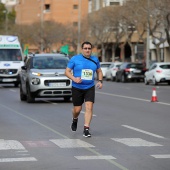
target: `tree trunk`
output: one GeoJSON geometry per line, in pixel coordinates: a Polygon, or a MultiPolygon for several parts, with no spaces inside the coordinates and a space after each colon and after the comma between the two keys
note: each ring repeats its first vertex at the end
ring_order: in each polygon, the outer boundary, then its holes
{"type": "Polygon", "coordinates": [[[159,45],[155,45],[156,47],[156,58],[157,62],[161,62],[160,55],[160,50],[159,45]]]}
{"type": "Polygon", "coordinates": [[[115,44],[113,44],[112,47],[112,62],[116,61],[115,60],[115,44]]]}
{"type": "Polygon", "coordinates": [[[105,51],[104,44],[102,44],[102,62],[105,62],[105,51]]]}
{"type": "Polygon", "coordinates": [[[135,46],[131,43],[129,43],[129,44],[131,48],[131,61],[134,62],[135,62],[135,46]]]}

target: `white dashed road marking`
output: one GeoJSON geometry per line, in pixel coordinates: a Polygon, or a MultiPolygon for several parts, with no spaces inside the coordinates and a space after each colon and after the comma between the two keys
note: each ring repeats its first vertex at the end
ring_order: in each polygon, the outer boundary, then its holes
{"type": "Polygon", "coordinates": [[[10,91],[15,92],[16,92],[16,90],[10,89],[10,91]]]}
{"type": "Polygon", "coordinates": [[[151,155],[152,157],[161,159],[170,158],[170,155],[165,155],[167,154],[163,155],[151,155]]]}
{"type": "MultiPolygon", "coordinates": [[[[83,112],[82,110],[81,113],[85,114],[84,110],[83,112]]],[[[91,116],[96,117],[96,115],[94,114],[91,116]]]]}
{"type": "Polygon", "coordinates": [[[110,138],[113,140],[117,142],[119,142],[123,144],[127,145],[131,147],[141,147],[145,146],[145,147],[160,146],[164,146],[156,143],[150,142],[149,142],[145,140],[138,138],[110,138]]]}
{"type": "Polygon", "coordinates": [[[104,155],[106,156],[75,156],[76,159],[81,160],[100,160],[102,159],[106,160],[117,159],[115,157],[108,155],[104,155]]]}
{"type": "Polygon", "coordinates": [[[137,128],[126,125],[121,125],[124,127],[137,131],[145,134],[159,138],[165,138],[165,137],[154,134],[143,130],[141,130],[137,128]]]}
{"type": "Polygon", "coordinates": [[[25,156],[29,156],[28,152],[21,143],[15,140],[8,140],[0,139],[0,151],[3,150],[19,150],[17,151],[16,151],[16,155],[24,156],[25,157],[20,158],[2,158],[0,159],[0,163],[7,162],[17,162],[32,161],[37,161],[37,159],[33,157],[26,157],[25,156]]]}
{"type": "Polygon", "coordinates": [[[61,148],[83,148],[96,147],[92,145],[79,139],[54,139],[50,140],[50,141],[57,145],[61,148]]]}
{"type": "Polygon", "coordinates": [[[25,150],[24,146],[19,142],[14,140],[6,140],[0,139],[0,150],[11,150],[9,149],[16,150],[25,150]]]}
{"type": "Polygon", "coordinates": [[[3,162],[19,162],[32,161],[37,161],[37,159],[33,157],[25,157],[23,158],[4,158],[0,159],[1,164],[3,162]]]}

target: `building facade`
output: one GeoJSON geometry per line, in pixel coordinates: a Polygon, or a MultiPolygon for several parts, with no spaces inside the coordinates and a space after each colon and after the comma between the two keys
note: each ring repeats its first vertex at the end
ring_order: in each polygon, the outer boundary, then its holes
{"type": "Polygon", "coordinates": [[[89,13],[94,12],[92,11],[96,11],[104,7],[109,6],[115,5],[114,6],[120,5],[119,6],[123,5],[123,3],[127,0],[89,0],[89,13]]]}
{"type": "Polygon", "coordinates": [[[35,22],[44,21],[52,21],[64,24],[66,23],[70,23],[74,25],[75,26],[79,25],[78,24],[79,17],[83,18],[84,17],[88,14],[88,0],[20,0],[18,4],[16,6],[16,15],[17,13],[16,19],[16,23],[19,24],[31,24],[35,22]]]}
{"type": "Polygon", "coordinates": [[[0,2],[5,4],[7,6],[11,6],[15,5],[20,1],[18,0],[1,0],[0,2]]]}

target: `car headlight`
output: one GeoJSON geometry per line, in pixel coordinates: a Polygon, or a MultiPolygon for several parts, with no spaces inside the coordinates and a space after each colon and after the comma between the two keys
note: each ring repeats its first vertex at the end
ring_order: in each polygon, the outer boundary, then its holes
{"type": "Polygon", "coordinates": [[[31,73],[36,76],[41,76],[42,74],[41,73],[33,72],[31,73]]]}

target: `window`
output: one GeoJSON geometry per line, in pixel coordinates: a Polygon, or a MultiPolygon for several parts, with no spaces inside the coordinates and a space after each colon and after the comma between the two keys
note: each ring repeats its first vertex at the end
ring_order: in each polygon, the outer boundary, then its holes
{"type": "Polygon", "coordinates": [[[160,65],[160,68],[165,69],[170,69],[170,63],[169,65],[167,64],[163,65],[160,65]]]}
{"type": "Polygon", "coordinates": [[[78,5],[73,5],[73,9],[78,9],[78,5]]]}
{"type": "Polygon", "coordinates": [[[94,4],[95,2],[95,9],[96,11],[100,9],[100,1],[99,0],[95,0],[94,4]]]}
{"type": "Polygon", "coordinates": [[[110,2],[110,5],[120,5],[120,3],[118,2],[110,2]]]}
{"type": "Polygon", "coordinates": [[[50,4],[45,4],[45,12],[50,12],[50,4]]]}
{"type": "Polygon", "coordinates": [[[73,22],[73,26],[78,26],[78,22],[73,22]]]}
{"type": "Polygon", "coordinates": [[[136,29],[134,25],[130,26],[128,26],[128,31],[135,31],[136,29]]]}

